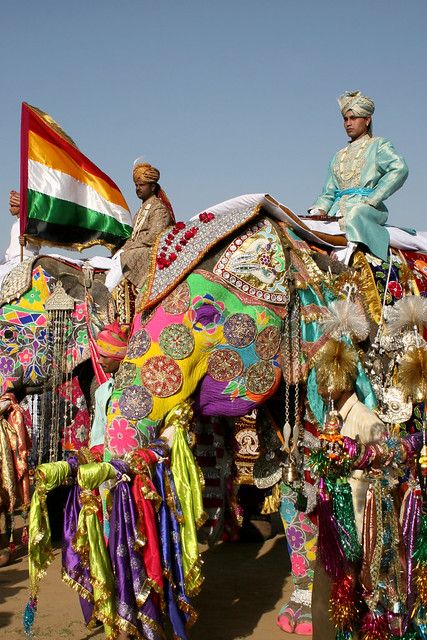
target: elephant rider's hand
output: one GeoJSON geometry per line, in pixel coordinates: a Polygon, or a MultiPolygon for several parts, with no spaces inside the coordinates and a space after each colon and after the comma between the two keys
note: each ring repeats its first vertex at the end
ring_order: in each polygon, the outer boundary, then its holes
{"type": "Polygon", "coordinates": [[[322,209],[314,208],[315,209],[311,209],[309,212],[310,217],[314,217],[312,218],[323,220],[321,219],[326,219],[328,218],[327,213],[323,210],[322,209]]]}

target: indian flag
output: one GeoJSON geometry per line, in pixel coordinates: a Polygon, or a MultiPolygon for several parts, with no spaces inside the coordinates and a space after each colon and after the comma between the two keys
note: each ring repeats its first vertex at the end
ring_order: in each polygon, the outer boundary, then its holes
{"type": "Polygon", "coordinates": [[[118,186],[79,150],[71,139],[49,115],[23,102],[21,122],[21,177],[20,232],[26,239],[35,239],[39,243],[65,247],[79,250],[97,244],[103,244],[112,249],[131,236],[132,220],[128,206],[118,186]]]}

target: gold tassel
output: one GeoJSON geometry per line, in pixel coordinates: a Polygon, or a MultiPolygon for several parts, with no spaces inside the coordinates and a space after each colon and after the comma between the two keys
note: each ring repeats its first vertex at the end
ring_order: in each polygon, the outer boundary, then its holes
{"type": "Polygon", "coordinates": [[[355,351],[345,343],[331,338],[319,351],[315,358],[315,365],[318,389],[332,392],[339,392],[346,391],[353,388],[353,383],[357,376],[357,364],[355,351]]]}
{"type": "Polygon", "coordinates": [[[260,513],[263,515],[268,515],[277,512],[279,509],[281,501],[281,495],[279,487],[279,483],[276,483],[273,487],[271,495],[265,497],[264,503],[260,513]]]}
{"type": "Polygon", "coordinates": [[[425,402],[427,398],[427,348],[422,346],[410,349],[402,357],[398,370],[398,385],[402,390],[406,398],[411,397],[414,402],[425,402]]]}

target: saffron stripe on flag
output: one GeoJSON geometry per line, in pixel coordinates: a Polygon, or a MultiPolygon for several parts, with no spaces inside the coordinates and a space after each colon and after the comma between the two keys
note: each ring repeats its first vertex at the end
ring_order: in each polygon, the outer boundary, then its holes
{"type": "Polygon", "coordinates": [[[82,183],[69,175],[48,167],[31,159],[28,163],[28,189],[49,196],[53,198],[71,202],[99,213],[114,218],[130,229],[132,228],[127,223],[130,217],[128,210],[101,197],[99,193],[86,184],[82,183]]]}
{"type": "Polygon", "coordinates": [[[28,130],[34,132],[46,140],[54,144],[65,152],[72,158],[86,171],[104,180],[117,190],[118,188],[114,181],[106,174],[102,171],[80,151],[70,143],[63,138],[45,123],[30,107],[28,110],[29,121],[28,126],[28,130]]]}
{"type": "Polygon", "coordinates": [[[110,183],[106,181],[102,178],[86,171],[80,166],[76,159],[68,155],[54,144],[48,141],[32,131],[29,131],[29,138],[28,159],[34,161],[39,162],[45,166],[62,172],[68,174],[77,180],[91,187],[96,191],[104,198],[128,210],[127,204],[123,196],[117,187],[113,188],[110,183]]]}
{"type": "MultiPolygon", "coordinates": [[[[36,220],[57,225],[73,227],[82,227],[87,230],[98,231],[113,236],[120,236],[124,239],[130,235],[131,231],[130,227],[119,222],[112,216],[107,216],[96,211],[74,203],[28,189],[29,221],[36,220]]],[[[35,233],[29,229],[27,229],[29,234],[35,233]]]]}

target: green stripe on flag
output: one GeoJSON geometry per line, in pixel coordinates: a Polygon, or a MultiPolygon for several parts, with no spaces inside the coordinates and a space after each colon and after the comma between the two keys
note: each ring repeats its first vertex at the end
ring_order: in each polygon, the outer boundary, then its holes
{"type": "Polygon", "coordinates": [[[80,227],[98,232],[104,233],[126,239],[130,237],[132,232],[132,228],[119,222],[115,218],[90,209],[72,202],[49,196],[33,190],[28,190],[28,219],[40,220],[49,223],[67,226],[80,227]]]}

